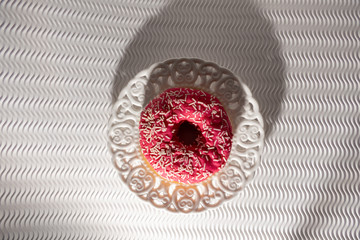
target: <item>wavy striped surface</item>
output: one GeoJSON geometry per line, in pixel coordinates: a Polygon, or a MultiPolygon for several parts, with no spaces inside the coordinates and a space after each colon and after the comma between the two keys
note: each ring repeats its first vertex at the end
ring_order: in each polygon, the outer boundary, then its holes
{"type": "Polygon", "coordinates": [[[288,0],[228,1],[163,1],[156,3],[147,0],[127,1],[104,0],[84,3],[80,1],[54,1],[48,4],[29,1],[1,1],[0,9],[0,239],[67,239],[71,238],[98,239],[300,239],[360,239],[360,196],[360,54],[360,3],[356,1],[292,1],[288,0]],[[149,204],[138,199],[121,181],[112,165],[107,146],[107,124],[112,103],[128,79],[140,70],[155,62],[174,57],[197,57],[212,61],[232,70],[248,84],[258,101],[267,125],[267,136],[262,163],[252,183],[237,197],[215,209],[190,215],[176,214],[156,209],[149,204]]]}

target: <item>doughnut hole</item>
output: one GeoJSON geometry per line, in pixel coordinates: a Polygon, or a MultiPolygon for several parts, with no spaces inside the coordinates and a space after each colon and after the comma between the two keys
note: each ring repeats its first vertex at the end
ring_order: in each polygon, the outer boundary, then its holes
{"type": "Polygon", "coordinates": [[[176,128],[177,129],[174,135],[174,140],[176,140],[182,143],[187,146],[188,146],[194,145],[198,143],[199,139],[202,139],[202,134],[200,128],[196,125],[188,121],[185,120],[180,122],[176,128]]]}

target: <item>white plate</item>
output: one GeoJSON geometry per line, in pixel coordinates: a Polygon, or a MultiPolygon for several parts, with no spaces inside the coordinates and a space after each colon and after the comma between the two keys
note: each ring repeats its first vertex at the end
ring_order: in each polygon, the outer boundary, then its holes
{"type": "Polygon", "coordinates": [[[202,211],[210,207],[217,207],[224,201],[231,198],[244,188],[248,181],[252,179],[260,161],[260,156],[264,142],[264,136],[263,121],[256,102],[247,86],[243,83],[229,71],[212,63],[197,59],[172,59],[162,63],[158,63],[141,72],[126,85],[119,95],[118,99],[114,106],[109,125],[109,144],[112,154],[114,164],[120,174],[121,178],[127,186],[141,198],[160,208],[164,208],[171,211],[188,213],[202,211]],[[231,120],[234,134],[231,152],[225,167],[205,181],[195,184],[188,185],[170,181],[162,178],[150,168],[147,162],[142,155],[139,142],[139,124],[141,112],[148,102],[165,90],[174,87],[189,87],[203,90],[215,96],[221,101],[231,120]]]}

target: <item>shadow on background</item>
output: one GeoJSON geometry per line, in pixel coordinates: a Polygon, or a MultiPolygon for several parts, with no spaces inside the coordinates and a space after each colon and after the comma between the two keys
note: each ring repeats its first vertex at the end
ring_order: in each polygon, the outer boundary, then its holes
{"type": "Polygon", "coordinates": [[[258,103],[265,122],[266,136],[270,133],[273,125],[279,115],[280,107],[284,92],[284,66],[280,54],[280,47],[271,24],[263,16],[256,5],[248,1],[221,1],[215,0],[207,1],[202,0],[193,2],[175,1],[166,6],[158,15],[151,18],[143,27],[127,48],[118,66],[113,84],[112,101],[115,102],[122,88],[140,71],[157,62],[161,62],[171,58],[193,57],[213,62],[228,69],[238,76],[242,81],[248,85],[258,103]]]}

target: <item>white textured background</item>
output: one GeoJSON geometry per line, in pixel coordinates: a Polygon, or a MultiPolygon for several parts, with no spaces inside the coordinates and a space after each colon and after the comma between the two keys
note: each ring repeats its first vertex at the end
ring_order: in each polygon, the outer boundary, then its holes
{"type": "Polygon", "coordinates": [[[360,1],[352,1],[322,0],[315,1],[301,0],[184,1],[114,0],[70,1],[63,0],[46,3],[39,1],[0,1],[0,239],[120,239],[360,239],[360,25],[360,1]],[[195,214],[175,214],[154,208],[131,193],[121,181],[113,167],[107,145],[107,124],[112,104],[119,91],[134,74],[152,63],[169,58],[182,56],[204,58],[230,69],[241,77],[250,87],[260,104],[268,129],[262,164],[252,182],[240,195],[218,208],[195,214]]]}

